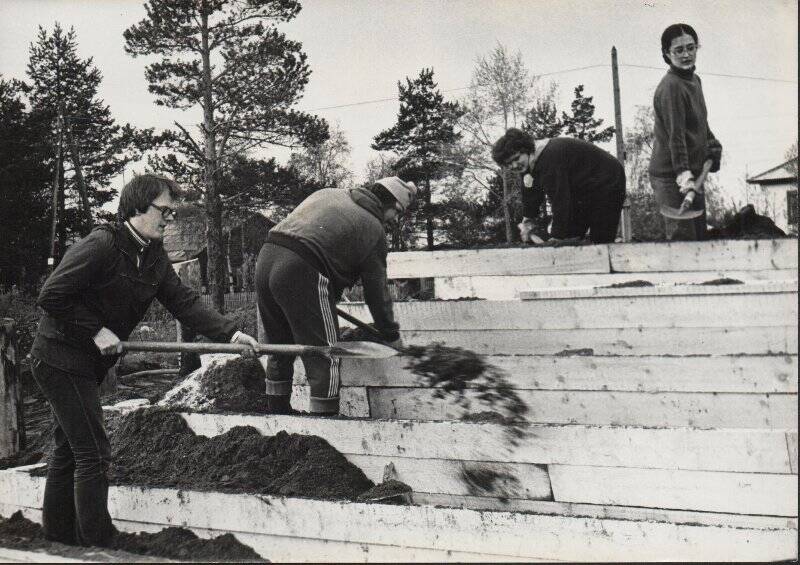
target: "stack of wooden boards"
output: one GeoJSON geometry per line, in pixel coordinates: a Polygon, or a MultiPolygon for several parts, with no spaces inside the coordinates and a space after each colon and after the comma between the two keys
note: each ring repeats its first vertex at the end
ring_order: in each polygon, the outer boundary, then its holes
{"type": "MultiPolygon", "coordinates": [[[[112,488],[111,508],[120,528],[157,529],[164,524],[186,525],[202,534],[230,531],[270,559],[294,561],[538,560],[624,561],[635,560],[773,560],[797,558],[797,239],[614,245],[562,248],[418,252],[390,255],[390,277],[433,278],[438,301],[396,303],[395,310],[406,343],[421,344],[437,341],[478,351],[508,373],[509,381],[529,406],[527,435],[517,446],[508,443],[503,425],[461,421],[464,415],[493,408],[481,405],[473,390],[469,410],[423,386],[398,357],[387,362],[344,361],[341,410],[352,419],[186,414],[195,432],[214,436],[236,425],[253,425],[267,435],[281,430],[322,436],[378,482],[391,462],[398,478],[413,487],[416,506],[349,503],[162,489],[112,488]],[[697,284],[722,278],[735,279],[744,284],[697,284]],[[644,280],[655,286],[619,285],[644,280]]],[[[20,508],[35,518],[44,482],[20,470],[0,473],[0,514],[20,508]]],[[[349,313],[370,320],[363,304],[344,304],[349,313]]],[[[300,369],[294,402],[302,408],[305,392],[300,369]]]]}

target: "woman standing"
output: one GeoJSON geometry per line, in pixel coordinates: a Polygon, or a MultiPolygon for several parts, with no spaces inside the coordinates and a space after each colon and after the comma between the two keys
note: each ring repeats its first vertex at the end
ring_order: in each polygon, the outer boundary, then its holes
{"type": "MultiPolygon", "coordinates": [[[[649,167],[650,181],[659,205],[679,208],[686,193],[695,187],[695,180],[700,174],[707,159],[712,159],[711,173],[719,170],[722,147],[708,127],[706,107],[700,78],[695,74],[695,66],[699,45],[697,33],[688,24],[673,24],[665,29],[661,38],[662,57],[670,68],[657,87],[654,97],[655,126],[653,151],[649,167]]],[[[666,239],[701,240],[706,238],[705,196],[700,186],[691,209],[704,210],[700,216],[692,220],[676,221],[665,217],[666,239]]]]}

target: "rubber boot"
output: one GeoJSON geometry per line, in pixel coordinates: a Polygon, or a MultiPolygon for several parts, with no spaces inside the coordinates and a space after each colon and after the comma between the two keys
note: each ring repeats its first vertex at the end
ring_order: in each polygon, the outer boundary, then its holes
{"type": "Polygon", "coordinates": [[[269,414],[280,415],[286,415],[299,414],[299,412],[291,408],[290,401],[290,395],[267,395],[267,406],[269,414]]]}

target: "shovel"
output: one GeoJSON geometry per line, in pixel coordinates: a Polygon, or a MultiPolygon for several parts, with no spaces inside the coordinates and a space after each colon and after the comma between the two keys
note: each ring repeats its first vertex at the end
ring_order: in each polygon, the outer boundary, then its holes
{"type": "MultiPolygon", "coordinates": [[[[342,310],[340,308],[336,308],[337,315],[347,321],[364,330],[378,340],[379,340],[378,344],[391,349],[397,354],[402,352],[400,350],[389,345],[375,328],[342,310]]],[[[341,343],[370,343],[368,342],[338,342],[341,343]]]]}
{"type": "Polygon", "coordinates": [[[249,345],[232,343],[161,342],[122,341],[117,345],[116,352],[121,353],[131,351],[198,353],[236,353],[240,354],[255,350],[256,354],[281,354],[307,356],[319,356],[339,358],[371,358],[378,359],[387,358],[398,354],[397,350],[382,344],[362,341],[346,342],[338,342],[331,346],[318,346],[291,344],[259,344],[253,347],[249,345]]]}
{"type": "MultiPolygon", "coordinates": [[[[696,195],[696,190],[689,190],[685,196],[680,208],[676,209],[665,205],[661,205],[660,212],[665,217],[676,220],[687,220],[696,218],[703,214],[703,210],[692,210],[690,209],[696,195]]],[[[709,172],[713,162],[710,159],[705,161],[703,168],[701,173],[695,181],[695,188],[701,188],[709,172]]]]}

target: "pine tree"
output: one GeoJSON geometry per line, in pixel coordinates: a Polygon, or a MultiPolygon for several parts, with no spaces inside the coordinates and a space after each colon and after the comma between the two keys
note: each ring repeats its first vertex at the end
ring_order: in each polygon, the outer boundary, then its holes
{"type": "Polygon", "coordinates": [[[18,285],[34,290],[40,276],[44,274],[48,248],[49,225],[48,217],[50,180],[52,176],[44,162],[51,150],[43,141],[46,133],[26,110],[24,100],[25,85],[17,81],[6,81],[0,75],[0,203],[0,289],[18,285]]]}
{"type": "Polygon", "coordinates": [[[600,142],[609,141],[613,136],[616,129],[612,126],[598,131],[604,120],[594,118],[595,107],[592,102],[594,97],[583,95],[584,85],[577,85],[574,90],[575,98],[571,105],[572,114],[569,116],[566,112],[562,112],[562,120],[566,134],[576,138],[592,142],[600,142]]]}
{"type": "Polygon", "coordinates": [[[154,162],[200,192],[207,219],[209,285],[215,307],[224,310],[224,256],[222,222],[223,208],[219,186],[221,177],[231,166],[234,157],[244,155],[251,149],[271,145],[293,146],[320,143],[327,138],[327,124],[322,119],[291,109],[301,96],[311,74],[300,43],[291,40],[277,30],[276,24],[294,19],[302,8],[297,0],[150,0],[145,4],[146,18],[124,31],[126,51],[134,57],[155,55],[160,58],[146,68],[146,76],[157,105],[184,110],[200,108],[203,118],[196,131],[176,122],[176,130],[165,131],[160,139],[174,154],[154,162]]]}
{"type": "Polygon", "coordinates": [[[434,212],[431,206],[432,193],[431,182],[442,178],[451,173],[453,168],[442,159],[447,146],[456,142],[460,137],[454,126],[464,111],[456,103],[446,102],[433,79],[433,69],[423,68],[416,79],[406,78],[406,84],[398,83],[400,106],[396,124],[375,136],[372,148],[381,151],[392,151],[400,156],[395,168],[401,177],[421,184],[422,213],[425,223],[428,250],[434,248],[434,212]]]}
{"type": "Polygon", "coordinates": [[[140,132],[128,125],[119,126],[111,115],[111,109],[97,97],[102,75],[94,65],[92,58],[82,59],[77,55],[77,41],[74,29],[65,32],[57,22],[51,34],[40,26],[36,42],[31,44],[27,74],[30,80],[29,99],[31,107],[32,120],[47,125],[47,137],[54,146],[44,160],[55,176],[55,166],[59,163],[58,230],[59,256],[63,253],[67,240],[88,233],[92,223],[99,219],[110,219],[110,215],[99,208],[115,198],[116,190],[110,187],[111,180],[122,172],[127,163],[137,158],[148,132],[140,132]],[[60,114],[63,118],[63,135],[59,137],[56,124],[60,114]],[[79,182],[82,178],[85,195],[79,182]],[[87,204],[91,218],[87,218],[87,204]]]}

